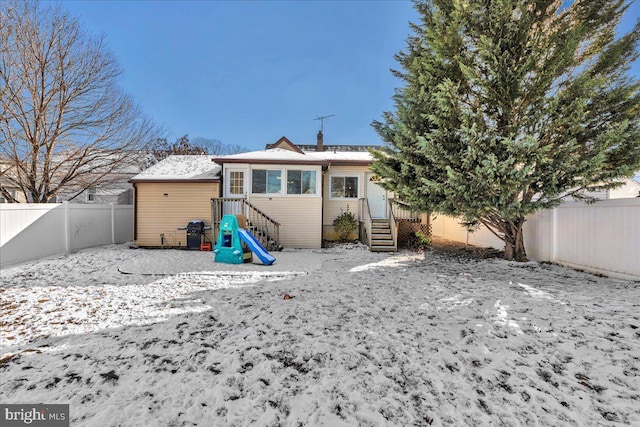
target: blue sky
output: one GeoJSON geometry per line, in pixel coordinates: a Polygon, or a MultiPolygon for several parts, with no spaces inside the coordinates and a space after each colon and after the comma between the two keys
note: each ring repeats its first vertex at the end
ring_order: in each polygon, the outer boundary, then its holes
{"type": "MultiPolygon", "coordinates": [[[[325,144],[382,144],[370,124],[384,112],[393,109],[392,94],[400,83],[388,70],[398,67],[392,55],[405,48],[410,22],[418,19],[410,1],[264,1],[66,1],[61,3],[93,34],[104,34],[108,45],[124,70],[122,85],[136,100],[148,116],[165,127],[170,141],[182,135],[215,139],[253,149],[260,149],[284,135],[297,144],[313,144],[320,125],[314,118],[333,114],[324,124],[325,144]]],[[[627,32],[640,14],[640,6],[636,0],[622,23],[627,32]]],[[[640,63],[636,62],[633,73],[640,78],[640,63]]]]}

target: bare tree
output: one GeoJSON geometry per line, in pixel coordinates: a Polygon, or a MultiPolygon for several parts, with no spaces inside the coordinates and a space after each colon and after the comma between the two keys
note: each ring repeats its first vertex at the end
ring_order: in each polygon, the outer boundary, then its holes
{"type": "Polygon", "coordinates": [[[184,135],[176,140],[174,143],[169,143],[166,138],[158,138],[149,150],[154,161],[159,161],[171,155],[210,155],[215,156],[233,154],[249,151],[248,149],[239,145],[235,145],[223,144],[220,140],[201,137],[197,137],[192,140],[189,139],[188,135],[184,135]]]}
{"type": "Polygon", "coordinates": [[[201,137],[195,137],[193,140],[193,145],[201,148],[205,150],[206,154],[211,155],[218,156],[236,154],[250,151],[248,148],[237,144],[223,144],[220,140],[216,139],[212,139],[201,137]]]}
{"type": "Polygon", "coordinates": [[[17,202],[8,189],[17,189],[29,203],[48,202],[63,189],[78,188],[79,192],[102,182],[112,173],[131,161],[147,143],[159,137],[159,129],[143,116],[140,109],[117,84],[122,71],[114,56],[106,47],[102,37],[93,37],[85,32],[76,19],[58,6],[26,1],[14,0],[0,4],[0,194],[11,202],[17,202]]]}

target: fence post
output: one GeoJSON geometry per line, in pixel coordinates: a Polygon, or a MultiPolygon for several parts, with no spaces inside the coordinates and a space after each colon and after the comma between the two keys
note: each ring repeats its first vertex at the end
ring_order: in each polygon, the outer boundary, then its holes
{"type": "Polygon", "coordinates": [[[68,200],[63,202],[64,212],[64,219],[65,241],[65,249],[66,253],[69,253],[71,249],[71,237],[70,214],[70,209],[68,200]]]}
{"type": "Polygon", "coordinates": [[[112,244],[116,244],[115,233],[115,207],[114,203],[111,203],[111,238],[112,244]]]}
{"type": "Polygon", "coordinates": [[[551,216],[550,239],[550,262],[555,262],[557,249],[556,247],[557,231],[557,213],[558,207],[552,208],[551,216]]]}

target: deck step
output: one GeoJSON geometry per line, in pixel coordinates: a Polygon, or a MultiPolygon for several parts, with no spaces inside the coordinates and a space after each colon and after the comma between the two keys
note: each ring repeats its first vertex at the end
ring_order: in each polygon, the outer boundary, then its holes
{"type": "Polygon", "coordinates": [[[372,253],[373,252],[395,252],[398,250],[393,246],[378,246],[372,245],[370,249],[372,253]]]}
{"type": "Polygon", "coordinates": [[[393,245],[393,239],[391,238],[389,239],[372,239],[371,244],[374,245],[393,245]]]}
{"type": "Polygon", "coordinates": [[[379,237],[381,238],[392,237],[392,235],[390,231],[388,232],[372,232],[372,238],[374,239],[379,237]]]}

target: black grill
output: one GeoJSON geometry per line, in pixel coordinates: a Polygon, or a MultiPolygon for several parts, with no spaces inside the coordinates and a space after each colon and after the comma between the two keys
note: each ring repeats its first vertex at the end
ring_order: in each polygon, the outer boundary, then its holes
{"type": "Polygon", "coordinates": [[[202,236],[204,235],[205,225],[203,221],[199,220],[193,220],[189,222],[186,228],[187,240],[187,247],[190,249],[200,249],[202,241],[202,236]]]}

